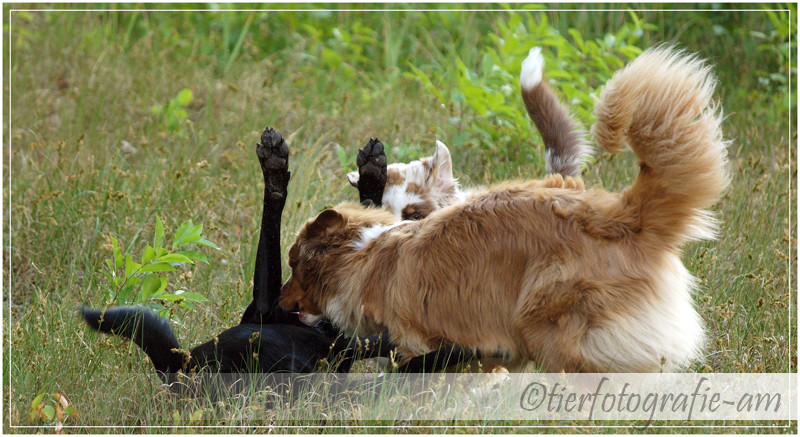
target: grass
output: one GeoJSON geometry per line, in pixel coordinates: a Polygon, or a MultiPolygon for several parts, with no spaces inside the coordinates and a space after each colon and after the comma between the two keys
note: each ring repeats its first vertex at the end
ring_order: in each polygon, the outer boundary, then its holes
{"type": "MultiPolygon", "coordinates": [[[[222,248],[209,254],[210,265],[198,265],[170,279],[170,283],[203,293],[214,302],[178,314],[176,332],[182,346],[193,346],[235,323],[250,298],[262,185],[253,147],[261,130],[270,124],[290,140],[293,177],[283,221],[283,247],[288,247],[301,223],[325,206],[357,197],[346,181],[336,145],[353,154],[370,136],[379,136],[389,147],[390,161],[423,156],[432,150],[434,137],[451,142],[466,128],[493,125],[463,101],[440,102],[411,72],[410,64],[424,72],[443,93],[457,88],[456,58],[478,73],[491,41],[484,35],[501,34],[514,14],[507,12],[204,12],[11,12],[6,6],[4,62],[4,265],[4,431],[9,432],[49,432],[53,427],[27,428],[29,403],[40,393],[58,391],[77,408],[77,432],[122,431],[117,427],[151,425],[150,432],[251,432],[269,425],[290,433],[304,429],[271,422],[262,402],[235,397],[220,411],[207,399],[178,401],[167,395],[143,354],[132,344],[90,333],[75,314],[77,304],[102,305],[100,262],[111,255],[111,235],[137,252],[152,238],[156,214],[170,230],[186,219],[204,224],[206,236],[222,248]],[[187,119],[173,131],[149,108],[165,104],[186,87],[193,91],[187,119]],[[133,155],[122,152],[123,140],[138,149],[133,155]],[[205,424],[235,428],[197,428],[205,424]]],[[[710,12],[643,10],[636,17],[650,24],[632,44],[640,48],[672,39],[716,63],[727,136],[735,140],[729,154],[734,182],[717,208],[723,221],[719,241],[687,245],[683,259],[703,287],[696,300],[710,337],[706,359],[688,370],[702,372],[796,372],[796,214],[796,127],[793,120],[795,67],[783,53],[796,53],[795,30],[779,31],[790,19],[773,21],[769,12],[722,11],[710,12]]],[[[452,149],[456,174],[466,183],[485,183],[520,175],[542,176],[541,145],[532,138],[522,158],[487,150],[481,142],[467,140],[452,149]]],[[[326,428],[326,432],[507,432],[542,431],[528,426],[562,426],[549,432],[601,431],[583,423],[489,424],[415,424],[387,421],[382,429],[349,422],[347,428],[326,428]]],[[[572,42],[568,29],[576,29],[584,40],[600,39],[634,20],[628,12],[559,11],[529,13],[572,42]]],[[[600,153],[586,174],[587,185],[619,190],[636,174],[632,156],[600,153]]],[[[759,428],[750,423],[682,424],[677,432],[796,432],[796,422],[788,428],[759,428]]],[[[501,128],[487,133],[502,147],[527,137],[501,128]]],[[[586,67],[555,85],[561,91],[592,76],[586,67]]],[[[523,109],[514,78],[506,105],[523,109]]],[[[602,432],[633,432],[627,422],[602,432]]]]}

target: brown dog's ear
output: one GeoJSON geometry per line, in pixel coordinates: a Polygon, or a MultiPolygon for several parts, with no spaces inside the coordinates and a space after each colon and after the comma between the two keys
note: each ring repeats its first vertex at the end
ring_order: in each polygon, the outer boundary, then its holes
{"type": "Polygon", "coordinates": [[[307,227],[307,236],[310,238],[326,236],[344,227],[345,221],[344,216],[335,210],[331,209],[327,209],[320,213],[314,221],[307,227]]]}

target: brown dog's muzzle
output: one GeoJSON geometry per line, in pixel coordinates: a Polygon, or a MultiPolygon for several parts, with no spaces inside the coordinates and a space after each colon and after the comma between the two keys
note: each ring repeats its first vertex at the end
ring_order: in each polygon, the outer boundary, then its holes
{"type": "Polygon", "coordinates": [[[299,302],[304,294],[291,275],[286,283],[282,286],[279,298],[279,304],[282,309],[286,311],[297,311],[299,302]]]}
{"type": "Polygon", "coordinates": [[[299,281],[294,279],[292,275],[282,287],[279,301],[279,305],[286,311],[295,311],[304,312],[310,315],[319,316],[321,311],[314,301],[311,300],[306,292],[299,283],[299,281]]]}

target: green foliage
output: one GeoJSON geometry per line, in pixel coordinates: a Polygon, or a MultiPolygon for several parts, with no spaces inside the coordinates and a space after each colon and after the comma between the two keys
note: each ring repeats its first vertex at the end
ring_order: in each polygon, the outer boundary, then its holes
{"type": "Polygon", "coordinates": [[[163,128],[170,132],[175,132],[180,137],[185,138],[186,135],[182,128],[184,121],[188,118],[188,113],[184,108],[191,103],[193,96],[192,90],[185,88],[178,92],[174,98],[170,99],[166,105],[153,105],[151,108],[151,113],[160,118],[161,122],[163,128]]]}
{"type": "Polygon", "coordinates": [[[616,70],[642,52],[637,45],[645,30],[655,30],[654,26],[643,21],[631,12],[630,21],[614,33],[609,33],[599,38],[585,40],[577,29],[569,28],[569,39],[548,23],[547,13],[535,13],[505,12],[503,20],[497,20],[496,32],[487,34],[477,71],[467,66],[459,56],[451,60],[458,68],[441,68],[435,71],[433,80],[419,68],[412,65],[408,77],[416,77],[440,104],[451,106],[456,115],[449,120],[458,126],[460,134],[449,140],[454,147],[478,146],[489,156],[521,162],[533,160],[540,161],[520,139],[538,138],[538,134],[529,119],[519,96],[519,73],[521,64],[532,47],[541,45],[546,61],[545,74],[558,89],[562,97],[582,122],[588,125],[592,120],[593,97],[616,70]]]}
{"type": "Polygon", "coordinates": [[[744,13],[737,11],[725,10],[710,14],[698,14],[690,16],[687,25],[692,29],[711,29],[703,35],[698,31],[691,37],[698,40],[695,44],[712,63],[716,65],[722,102],[728,112],[743,111],[759,113],[760,125],[775,124],[792,117],[797,107],[796,87],[792,83],[796,81],[797,71],[796,58],[791,55],[797,52],[797,30],[796,26],[797,8],[795,4],[762,5],[760,9],[744,13]],[[749,102],[741,107],[735,106],[738,102],[749,102]]]}
{"type": "Polygon", "coordinates": [[[140,258],[141,262],[136,262],[131,254],[121,252],[117,240],[112,237],[113,257],[105,260],[106,270],[102,272],[110,284],[104,290],[110,304],[124,305],[129,304],[139,304],[158,310],[161,316],[173,316],[175,306],[187,309],[193,309],[193,303],[208,301],[206,297],[199,293],[182,290],[167,292],[167,273],[177,271],[176,267],[186,264],[192,264],[196,261],[208,263],[208,257],[201,252],[185,248],[191,244],[219,249],[214,243],[202,237],[202,224],[195,226],[191,220],[182,223],[176,231],[170,248],[180,250],[173,252],[164,247],[164,228],[161,220],[157,216],[153,246],[147,245],[140,258]]]}
{"type": "Polygon", "coordinates": [[[42,393],[35,397],[31,404],[28,413],[29,423],[34,425],[43,424],[53,426],[56,433],[61,433],[64,424],[70,421],[77,419],[77,411],[62,394],[56,392],[54,393],[42,393]]]}
{"type": "Polygon", "coordinates": [[[797,75],[797,67],[796,60],[792,55],[796,50],[796,36],[797,32],[795,19],[797,11],[796,5],[792,4],[789,10],[780,11],[766,10],[765,13],[769,18],[772,28],[767,32],[751,30],[750,33],[753,38],[759,41],[758,51],[764,53],[776,63],[767,65],[768,69],[759,69],[755,72],[758,78],[759,84],[771,92],[781,95],[781,107],[786,108],[791,108],[791,112],[795,114],[797,106],[796,89],[791,79],[797,75]]]}

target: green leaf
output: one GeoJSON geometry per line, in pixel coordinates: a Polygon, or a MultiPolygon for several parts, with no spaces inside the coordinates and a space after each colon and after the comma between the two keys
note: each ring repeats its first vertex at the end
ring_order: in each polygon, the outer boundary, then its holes
{"type": "Polygon", "coordinates": [[[202,238],[203,225],[202,223],[198,225],[193,227],[189,231],[185,231],[183,236],[177,243],[178,246],[181,246],[193,243],[199,244],[205,246],[212,247],[216,249],[220,249],[216,245],[208,240],[202,238]],[[197,242],[202,239],[199,243],[197,242]]]}
{"type": "Polygon", "coordinates": [[[148,300],[153,295],[162,291],[166,288],[167,282],[166,277],[151,274],[146,276],[142,284],[140,294],[136,302],[143,302],[148,300]]]}
{"type": "Polygon", "coordinates": [[[198,251],[190,250],[180,251],[175,253],[181,255],[182,255],[194,261],[200,261],[207,264],[208,263],[208,259],[206,255],[198,251]]]}
{"type": "Polygon", "coordinates": [[[55,411],[54,407],[50,405],[46,405],[42,410],[42,413],[48,422],[52,420],[55,416],[55,411]]]}
{"type": "Polygon", "coordinates": [[[185,292],[180,295],[180,297],[181,297],[188,301],[195,302],[206,302],[210,300],[201,294],[194,292],[185,292]]]}
{"type": "Polygon", "coordinates": [[[42,393],[34,398],[31,404],[29,411],[29,419],[30,423],[35,423],[37,418],[38,408],[44,398],[48,393],[42,393]]]}
{"type": "Polygon", "coordinates": [[[38,407],[38,406],[46,395],[47,395],[47,393],[43,393],[34,398],[34,399],[31,404],[31,408],[34,409],[38,407]]]}
{"type": "Polygon", "coordinates": [[[158,258],[158,262],[171,263],[194,263],[191,259],[186,256],[179,253],[172,253],[158,258]]]}
{"type": "Polygon", "coordinates": [[[181,106],[185,106],[189,104],[193,99],[193,95],[192,91],[188,88],[183,88],[178,94],[176,99],[178,104],[181,106]]]}
{"type": "Polygon", "coordinates": [[[159,105],[155,105],[151,106],[151,113],[154,115],[159,115],[163,114],[163,106],[159,105]]]}
{"type": "Polygon", "coordinates": [[[164,231],[163,224],[160,218],[156,215],[156,224],[154,238],[154,242],[153,246],[156,250],[162,247],[164,236],[164,231]]]}
{"type": "Polygon", "coordinates": [[[156,253],[154,249],[154,248],[149,245],[146,248],[142,257],[142,264],[145,264],[152,260],[156,257],[156,253]]]}
{"type": "Polygon", "coordinates": [[[158,272],[172,272],[177,270],[171,265],[167,262],[155,262],[157,263],[148,264],[143,266],[140,271],[141,273],[158,272]]]}
{"type": "Polygon", "coordinates": [[[583,39],[579,31],[573,28],[568,29],[568,31],[573,38],[581,53],[585,51],[585,47],[583,39]]]}
{"type": "Polygon", "coordinates": [[[202,238],[194,241],[193,242],[198,245],[212,248],[218,250],[220,249],[217,245],[206,239],[202,238]]]}
{"type": "Polygon", "coordinates": [[[183,300],[184,298],[180,295],[165,293],[166,294],[162,294],[157,298],[171,302],[174,302],[183,300]]]}
{"type": "Polygon", "coordinates": [[[139,303],[143,302],[148,297],[155,292],[155,291],[160,284],[158,277],[154,274],[150,274],[145,276],[143,281],[139,292],[136,296],[134,302],[139,303]]]}
{"type": "Polygon", "coordinates": [[[641,21],[634,11],[632,10],[627,10],[628,14],[630,18],[633,23],[633,28],[637,28],[641,27],[641,21]]]}
{"type": "Polygon", "coordinates": [[[640,55],[642,51],[641,49],[635,46],[623,46],[619,48],[619,52],[621,53],[630,59],[632,59],[640,55]]]}
{"type": "Polygon", "coordinates": [[[139,268],[141,268],[141,264],[134,262],[130,254],[126,254],[125,259],[125,278],[129,278],[136,273],[139,268]]]}
{"type": "Polygon", "coordinates": [[[183,241],[190,233],[194,226],[191,219],[182,223],[175,232],[173,240],[172,247],[174,248],[183,243],[183,241]]]}
{"type": "Polygon", "coordinates": [[[192,243],[196,240],[202,237],[198,236],[200,235],[195,235],[191,232],[187,235],[186,235],[182,241],[178,243],[178,247],[183,246],[192,243]]]}

